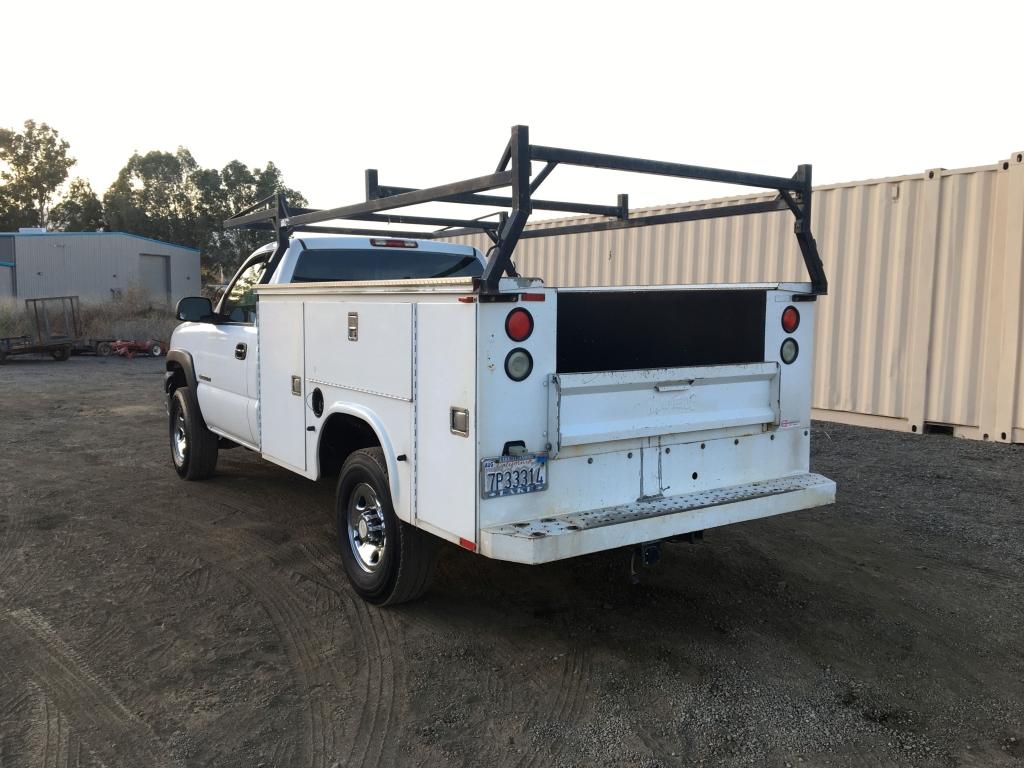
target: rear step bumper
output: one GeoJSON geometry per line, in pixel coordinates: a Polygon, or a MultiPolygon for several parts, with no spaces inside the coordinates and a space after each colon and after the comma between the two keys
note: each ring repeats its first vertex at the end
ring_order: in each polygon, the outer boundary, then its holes
{"type": "Polygon", "coordinates": [[[836,484],[819,474],[807,473],[770,480],[651,500],[482,529],[480,553],[492,558],[530,564],[538,564],[633,544],[663,539],[690,532],[834,503],[836,484]]]}

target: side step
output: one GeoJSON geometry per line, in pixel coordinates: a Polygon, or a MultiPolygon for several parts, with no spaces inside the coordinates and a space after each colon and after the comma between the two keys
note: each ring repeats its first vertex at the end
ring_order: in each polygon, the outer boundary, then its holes
{"type": "Polygon", "coordinates": [[[831,504],[835,498],[835,483],[822,475],[806,473],[769,480],[681,495],[491,527],[481,530],[481,553],[492,558],[530,564],[544,563],[599,551],[645,542],[758,518],[831,504]]]}

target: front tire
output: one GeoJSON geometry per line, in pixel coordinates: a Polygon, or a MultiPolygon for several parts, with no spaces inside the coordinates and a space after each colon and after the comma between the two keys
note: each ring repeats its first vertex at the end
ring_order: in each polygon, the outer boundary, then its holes
{"type": "Polygon", "coordinates": [[[202,418],[195,395],[190,387],[184,386],[175,390],[171,400],[169,416],[169,432],[172,461],[178,475],[185,480],[198,480],[207,478],[214,473],[218,456],[218,436],[208,430],[202,418]]]}
{"type": "Polygon", "coordinates": [[[345,462],[340,475],[336,500],[336,522],[339,548],[346,573],[353,588],[361,598],[375,605],[392,605],[416,599],[428,589],[437,561],[439,539],[398,519],[394,512],[390,494],[386,462],[380,447],[354,451],[345,462]]]}

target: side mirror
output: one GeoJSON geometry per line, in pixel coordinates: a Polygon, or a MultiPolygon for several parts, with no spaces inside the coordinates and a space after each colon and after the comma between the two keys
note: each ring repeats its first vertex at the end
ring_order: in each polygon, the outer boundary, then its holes
{"type": "Polygon", "coordinates": [[[184,297],[178,303],[176,309],[176,316],[178,320],[189,322],[195,322],[212,321],[214,312],[210,299],[203,297],[184,297]]]}

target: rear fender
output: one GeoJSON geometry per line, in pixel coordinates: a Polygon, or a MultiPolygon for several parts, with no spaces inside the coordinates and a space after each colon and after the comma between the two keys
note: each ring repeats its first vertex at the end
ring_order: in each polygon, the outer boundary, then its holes
{"type": "MultiPolygon", "coordinates": [[[[372,429],[383,452],[387,468],[393,507],[398,508],[400,493],[398,465],[392,443],[389,438],[383,422],[377,414],[367,407],[353,403],[335,402],[330,407],[325,409],[323,416],[325,422],[332,414],[343,414],[353,416],[363,421],[372,429]]],[[[320,477],[319,450],[317,450],[317,476],[320,477]]]]}

